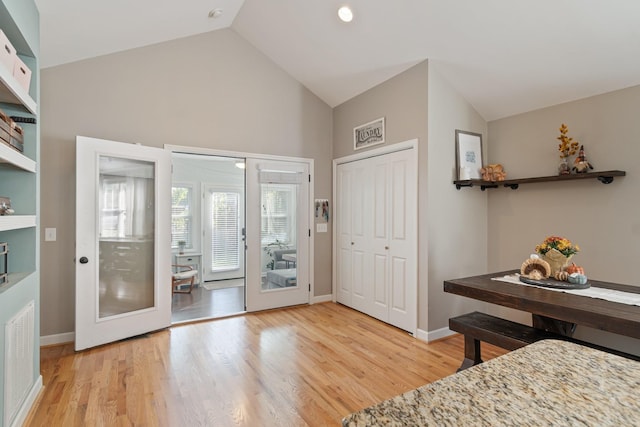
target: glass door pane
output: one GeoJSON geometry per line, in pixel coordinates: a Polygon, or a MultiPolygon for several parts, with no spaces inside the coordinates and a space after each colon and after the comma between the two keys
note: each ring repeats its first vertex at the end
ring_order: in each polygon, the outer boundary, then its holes
{"type": "Polygon", "coordinates": [[[260,185],[261,191],[261,229],[260,234],[263,257],[262,268],[262,290],[278,290],[284,288],[296,287],[298,283],[297,268],[297,184],[282,184],[264,183],[260,185]]]}
{"type": "Polygon", "coordinates": [[[154,265],[155,195],[155,166],[153,162],[100,155],[99,160],[99,195],[98,228],[99,243],[98,318],[104,318],[153,307],[155,299],[154,290],[154,265]]]}

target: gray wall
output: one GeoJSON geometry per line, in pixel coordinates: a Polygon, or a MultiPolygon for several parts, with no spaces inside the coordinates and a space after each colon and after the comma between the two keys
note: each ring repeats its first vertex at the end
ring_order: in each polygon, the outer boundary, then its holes
{"type": "MultiPolygon", "coordinates": [[[[555,175],[559,161],[556,141],[561,123],[567,124],[570,136],[584,144],[587,158],[598,171],[618,169],[627,171],[627,175],[606,186],[595,180],[560,182],[521,185],[517,191],[498,189],[488,192],[489,271],[517,268],[546,236],[554,234],[567,237],[581,247],[581,251],[572,260],[584,267],[588,276],[599,280],[636,285],[640,284],[634,265],[640,257],[640,202],[637,196],[640,185],[640,165],[637,160],[640,156],[640,127],[636,121],[640,108],[640,86],[630,88],[555,106],[499,120],[489,123],[490,161],[504,164],[510,178],[555,175]]],[[[575,336],[640,354],[640,340],[625,339],[579,326],[575,336]]],[[[511,311],[514,320],[527,321],[529,316],[511,311]]]]}
{"type": "MultiPolygon", "coordinates": [[[[41,122],[42,126],[41,207],[41,227],[56,227],[58,240],[54,242],[42,242],[41,270],[42,318],[42,337],[74,331],[75,290],[74,263],[75,221],[75,136],[81,135],[159,147],[168,144],[310,158],[315,160],[315,198],[329,198],[331,191],[332,110],[328,106],[234,32],[228,29],[42,70],[41,122]]],[[[315,296],[331,294],[331,247],[330,232],[315,235],[315,296]]]]}

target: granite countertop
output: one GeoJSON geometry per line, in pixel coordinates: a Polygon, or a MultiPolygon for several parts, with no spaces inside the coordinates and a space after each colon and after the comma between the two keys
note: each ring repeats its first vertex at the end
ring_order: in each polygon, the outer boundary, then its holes
{"type": "Polygon", "coordinates": [[[543,340],[484,363],[395,397],[347,416],[342,422],[344,427],[367,426],[576,426],[623,426],[640,425],[640,362],[568,342],[555,340],[543,340]]]}

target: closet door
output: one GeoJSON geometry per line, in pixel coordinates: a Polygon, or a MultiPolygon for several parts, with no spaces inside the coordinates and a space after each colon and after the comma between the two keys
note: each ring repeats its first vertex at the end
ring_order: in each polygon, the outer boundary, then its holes
{"type": "Polygon", "coordinates": [[[336,169],[337,236],[338,248],[336,259],[337,301],[386,322],[411,332],[417,329],[417,175],[415,150],[404,150],[397,152],[338,165],[336,169]]]}
{"type": "Polygon", "coordinates": [[[370,279],[370,261],[368,254],[370,221],[367,212],[370,193],[367,183],[370,178],[370,172],[366,161],[360,161],[337,166],[338,192],[338,231],[338,262],[337,279],[338,301],[363,312],[367,312],[371,303],[371,294],[368,290],[367,284],[370,279]]]}
{"type": "Polygon", "coordinates": [[[352,233],[352,203],[351,203],[353,191],[353,170],[350,166],[351,164],[337,165],[336,172],[336,185],[337,193],[335,198],[337,207],[336,224],[337,248],[336,261],[336,278],[337,302],[351,306],[352,297],[352,265],[351,256],[354,243],[351,237],[352,233]]]}
{"type": "Polygon", "coordinates": [[[388,279],[389,295],[388,308],[388,322],[402,329],[413,332],[417,327],[417,235],[418,231],[417,218],[417,171],[415,158],[412,158],[414,149],[388,154],[388,197],[387,201],[388,213],[387,245],[389,274],[388,279]]]}
{"type": "Polygon", "coordinates": [[[370,315],[388,323],[389,316],[390,280],[390,252],[389,242],[390,208],[389,203],[390,199],[389,164],[387,156],[380,156],[366,160],[372,175],[370,183],[372,187],[370,205],[369,209],[372,226],[370,230],[371,244],[369,245],[370,257],[372,264],[370,286],[369,292],[371,296],[370,315]]]}

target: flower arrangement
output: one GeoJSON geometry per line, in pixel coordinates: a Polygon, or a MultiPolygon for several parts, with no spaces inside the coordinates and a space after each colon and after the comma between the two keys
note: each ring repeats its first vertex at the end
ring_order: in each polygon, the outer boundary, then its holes
{"type": "Polygon", "coordinates": [[[560,153],[560,159],[567,159],[570,155],[574,155],[578,152],[579,143],[578,141],[574,141],[573,138],[567,136],[568,128],[566,124],[562,123],[559,129],[561,135],[557,138],[560,142],[558,149],[560,153]]]}
{"type": "Polygon", "coordinates": [[[541,244],[537,245],[535,249],[537,253],[544,256],[548,252],[553,249],[559,252],[563,255],[568,258],[580,251],[579,245],[575,245],[570,241],[564,237],[552,236],[548,236],[541,244]]]}

